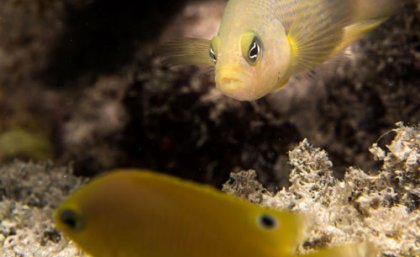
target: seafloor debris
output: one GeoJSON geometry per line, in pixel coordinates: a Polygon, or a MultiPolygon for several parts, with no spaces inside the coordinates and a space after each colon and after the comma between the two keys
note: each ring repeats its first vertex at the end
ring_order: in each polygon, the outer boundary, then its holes
{"type": "Polygon", "coordinates": [[[343,180],[338,180],[332,176],[332,165],[325,151],[313,147],[305,140],[297,147],[289,153],[290,163],[293,167],[290,176],[291,186],[278,192],[274,195],[262,193],[264,190],[255,179],[255,171],[244,171],[232,175],[232,180],[224,186],[224,190],[235,195],[256,198],[252,193],[245,193],[247,188],[256,189],[262,199],[262,204],[276,208],[286,208],[307,213],[310,224],[307,238],[300,247],[300,252],[305,252],[310,249],[356,241],[366,240],[376,243],[381,250],[383,256],[420,256],[420,211],[419,207],[420,189],[420,127],[408,127],[398,124],[395,138],[387,147],[387,152],[381,149],[376,144],[370,149],[375,158],[383,161],[382,167],[376,172],[369,174],[359,168],[349,167],[343,180]]]}
{"type": "Polygon", "coordinates": [[[25,256],[44,257],[66,257],[83,256],[79,250],[66,240],[62,240],[61,235],[54,229],[51,216],[54,208],[71,190],[81,185],[82,179],[74,177],[70,168],[66,167],[56,167],[50,163],[38,164],[18,162],[13,163],[0,167],[0,257],[7,257],[25,256]]]}
{"type": "MultiPolygon", "coordinates": [[[[293,168],[290,175],[291,186],[274,194],[269,192],[257,181],[255,171],[250,170],[233,173],[230,180],[224,185],[223,190],[227,192],[273,208],[285,208],[308,213],[309,221],[306,239],[302,242],[298,250],[302,253],[327,246],[360,241],[372,241],[380,248],[383,257],[409,256],[416,257],[420,256],[420,231],[419,184],[420,132],[419,127],[407,127],[399,124],[395,131],[395,138],[384,150],[375,145],[370,149],[375,158],[383,161],[382,167],[377,171],[369,173],[354,167],[349,167],[343,181],[332,176],[333,165],[326,152],[312,146],[305,140],[289,153],[289,161],[293,168]]],[[[0,256],[31,256],[40,257],[55,256],[62,257],[85,256],[75,246],[59,235],[53,227],[51,217],[52,209],[72,190],[81,184],[82,180],[73,176],[68,168],[55,167],[48,163],[42,165],[17,162],[0,168],[0,256]]]]}

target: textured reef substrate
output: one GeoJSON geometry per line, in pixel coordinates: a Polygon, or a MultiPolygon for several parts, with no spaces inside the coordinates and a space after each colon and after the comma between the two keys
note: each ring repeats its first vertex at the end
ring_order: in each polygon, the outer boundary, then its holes
{"type": "MultiPolygon", "coordinates": [[[[310,221],[305,238],[297,250],[302,253],[328,246],[368,240],[375,243],[380,249],[383,257],[412,256],[419,256],[420,214],[420,177],[420,129],[416,127],[407,127],[400,124],[390,133],[394,133],[394,138],[390,144],[384,147],[374,144],[370,149],[375,159],[381,162],[381,166],[378,170],[367,172],[355,167],[348,168],[343,179],[334,178],[332,170],[333,165],[325,151],[314,147],[306,139],[289,152],[289,161],[293,168],[290,175],[290,186],[274,192],[269,191],[258,181],[255,170],[233,172],[229,181],[224,184],[223,191],[247,199],[252,202],[273,208],[286,209],[306,213],[310,221]]],[[[0,256],[33,256],[38,257],[49,256],[66,257],[84,255],[54,229],[51,218],[52,211],[69,192],[87,181],[72,175],[72,169],[68,167],[57,167],[50,163],[38,164],[17,162],[0,167],[0,218],[0,256]]]]}

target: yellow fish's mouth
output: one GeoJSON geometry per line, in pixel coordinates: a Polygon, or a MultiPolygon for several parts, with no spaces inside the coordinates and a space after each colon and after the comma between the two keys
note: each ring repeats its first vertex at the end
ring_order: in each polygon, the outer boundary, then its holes
{"type": "Polygon", "coordinates": [[[254,100],[255,98],[253,82],[252,78],[238,67],[239,68],[231,67],[222,67],[216,70],[216,79],[215,77],[216,84],[216,88],[220,90],[224,94],[237,100],[243,101],[250,100],[254,100]]]}

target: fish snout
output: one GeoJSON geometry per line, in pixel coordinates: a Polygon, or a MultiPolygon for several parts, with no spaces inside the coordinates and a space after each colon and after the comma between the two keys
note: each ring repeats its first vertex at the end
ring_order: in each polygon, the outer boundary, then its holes
{"type": "Polygon", "coordinates": [[[216,87],[224,94],[238,100],[248,100],[249,97],[247,96],[252,90],[250,81],[248,77],[243,73],[239,71],[232,69],[220,69],[216,71],[216,87]]]}
{"type": "Polygon", "coordinates": [[[240,70],[240,68],[236,68],[224,67],[225,68],[220,68],[216,70],[216,81],[219,85],[226,84],[235,83],[239,83],[244,82],[246,76],[240,70]]]}
{"type": "Polygon", "coordinates": [[[233,84],[234,83],[240,83],[242,82],[238,79],[233,77],[223,76],[224,77],[220,77],[217,81],[218,81],[218,84],[229,85],[233,84]]]}

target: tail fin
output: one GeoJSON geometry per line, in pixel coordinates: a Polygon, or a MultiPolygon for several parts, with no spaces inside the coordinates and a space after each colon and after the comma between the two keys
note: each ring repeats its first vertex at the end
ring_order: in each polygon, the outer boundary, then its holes
{"type": "Polygon", "coordinates": [[[359,22],[364,20],[383,19],[395,14],[402,5],[404,1],[400,0],[354,0],[355,7],[354,12],[354,22],[359,22]]]}
{"type": "Polygon", "coordinates": [[[302,255],[302,257],[377,257],[379,253],[378,249],[372,243],[366,242],[362,243],[353,245],[349,245],[334,247],[323,250],[317,251],[313,253],[302,255]]]}

